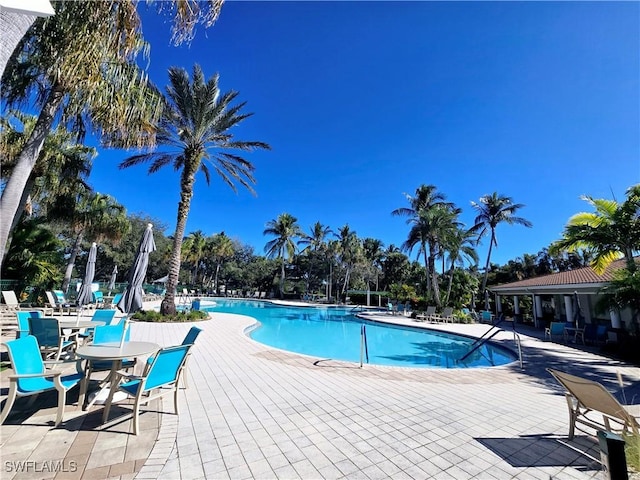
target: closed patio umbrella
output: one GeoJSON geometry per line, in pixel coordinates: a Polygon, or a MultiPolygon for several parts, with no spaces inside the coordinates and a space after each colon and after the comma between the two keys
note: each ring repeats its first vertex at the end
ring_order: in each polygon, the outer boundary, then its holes
{"type": "Polygon", "coordinates": [[[111,291],[115,289],[115,284],[118,272],[117,265],[114,265],[114,268],[112,272],[108,286],[108,293],[109,297],[111,295],[111,291]]]}
{"type": "Polygon", "coordinates": [[[93,302],[93,298],[92,285],[95,273],[95,266],[97,254],[97,246],[95,241],[90,248],[85,271],[85,275],[76,300],[78,307],[83,307],[83,306],[93,302]]]}
{"type": "Polygon", "coordinates": [[[581,309],[580,303],[577,291],[574,292],[573,301],[574,305],[573,306],[574,312],[572,321],[573,320],[576,328],[580,328],[580,324],[585,322],[582,314],[581,309]]]}
{"type": "Polygon", "coordinates": [[[135,260],[129,272],[128,284],[117,306],[123,313],[133,313],[141,309],[143,304],[143,291],[142,286],[144,282],[148,265],[148,258],[150,253],[156,250],[152,229],[152,224],[148,224],[141,240],[135,260]]]}

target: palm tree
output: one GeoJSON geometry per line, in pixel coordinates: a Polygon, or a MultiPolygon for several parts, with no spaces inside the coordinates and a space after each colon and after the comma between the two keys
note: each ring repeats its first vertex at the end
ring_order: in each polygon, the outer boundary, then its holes
{"type": "Polygon", "coordinates": [[[85,238],[95,241],[100,242],[106,239],[117,242],[128,232],[131,227],[126,215],[126,209],[109,195],[91,192],[87,192],[77,197],[74,208],[69,210],[62,208],[58,211],[50,212],[51,217],[68,222],[69,226],[75,237],[65,273],[62,288],[66,292],[70,282],[77,255],[85,238]]]}
{"type": "Polygon", "coordinates": [[[157,144],[170,148],[166,150],[156,150],[130,157],[120,164],[120,168],[126,168],[150,161],[149,173],[155,173],[167,164],[180,171],[180,198],[165,296],[161,304],[161,313],[166,314],[175,314],[175,295],[181,263],[181,246],[192,199],[196,173],[202,171],[206,182],[210,184],[211,167],[231,189],[237,191],[234,180],[255,194],[251,184],[255,183],[252,163],[237,154],[232,150],[251,151],[258,148],[271,149],[264,142],[235,140],[230,130],[253,114],[241,112],[246,102],[232,105],[239,92],[231,91],[221,94],[218,85],[219,78],[217,74],[206,81],[200,66],[194,65],[192,80],[184,69],[176,67],[169,68],[170,84],[167,88],[161,121],[157,127],[157,144]]]}
{"type": "Polygon", "coordinates": [[[364,256],[370,264],[376,275],[376,292],[379,288],[379,276],[382,266],[382,261],[384,257],[383,249],[384,245],[381,240],[372,238],[365,238],[362,243],[364,256]]]}
{"type": "MultiPolygon", "coordinates": [[[[3,257],[23,192],[48,134],[58,117],[81,137],[91,126],[105,143],[124,147],[153,145],[155,140],[151,126],[159,119],[161,106],[160,99],[135,61],[139,52],[148,52],[148,46],[142,38],[137,3],[133,0],[124,0],[115,2],[76,1],[55,3],[56,14],[50,17],[37,19],[18,43],[2,74],[2,97],[10,107],[36,99],[39,112],[37,121],[16,161],[15,167],[2,192],[0,205],[0,262],[3,257]]],[[[174,37],[176,44],[189,39],[197,23],[213,24],[219,15],[223,0],[200,2],[196,0],[176,0],[170,3],[175,16],[174,37]]]]}
{"type": "Polygon", "coordinates": [[[341,294],[346,297],[349,285],[351,274],[361,252],[361,245],[355,231],[350,230],[349,224],[345,224],[339,231],[337,235],[338,239],[340,258],[345,270],[345,276],[341,294]]]}
{"type": "Polygon", "coordinates": [[[214,258],[216,266],[215,270],[214,289],[217,293],[218,289],[218,283],[220,268],[225,261],[233,257],[234,253],[234,246],[232,240],[221,231],[220,233],[213,236],[208,239],[208,245],[207,249],[210,255],[214,258]]]}
{"type": "Polygon", "coordinates": [[[148,127],[160,113],[160,104],[135,61],[137,53],[145,49],[139,26],[139,19],[134,2],[79,2],[56,2],[56,15],[36,21],[18,45],[6,67],[2,80],[2,96],[8,105],[17,105],[32,98],[37,98],[38,118],[16,161],[12,174],[7,181],[0,200],[0,217],[4,219],[0,224],[0,256],[4,254],[10,233],[10,226],[18,211],[21,197],[47,136],[58,118],[81,138],[89,123],[105,142],[121,143],[124,147],[152,143],[153,139],[148,127]],[[132,136],[137,140],[132,142],[129,133],[146,133],[132,136]]]}
{"type": "Polygon", "coordinates": [[[474,247],[476,236],[473,231],[458,227],[447,239],[446,246],[450,266],[449,271],[449,279],[447,291],[445,298],[445,304],[448,304],[451,292],[455,267],[457,265],[464,265],[465,260],[472,261],[475,265],[480,260],[474,247]]]}
{"type": "MultiPolygon", "coordinates": [[[[91,170],[92,160],[97,154],[95,149],[75,142],[74,135],[62,125],[58,125],[46,138],[35,165],[24,188],[17,212],[10,227],[12,232],[26,208],[31,215],[34,205],[38,206],[42,215],[46,215],[47,208],[56,204],[61,196],[73,195],[80,190],[85,190],[89,188],[86,182],[91,170]]],[[[0,160],[4,176],[11,175],[15,162],[36,122],[36,117],[12,110],[5,118],[0,119],[0,160]],[[21,124],[23,129],[16,128],[16,123],[21,124]]]]}
{"type": "MultiPolygon", "coordinates": [[[[302,233],[302,238],[298,241],[298,245],[306,245],[302,252],[307,252],[310,258],[312,254],[316,254],[321,251],[326,250],[328,236],[334,233],[333,232],[330,227],[324,225],[318,221],[310,228],[310,234],[302,233]]],[[[309,288],[309,284],[311,277],[313,262],[311,257],[309,260],[309,265],[307,274],[306,291],[308,292],[309,288]]]]}
{"type": "MultiPolygon", "coordinates": [[[[393,216],[403,216],[408,217],[407,224],[413,225],[403,246],[405,250],[411,251],[416,244],[420,246],[418,254],[423,253],[426,272],[426,288],[428,292],[432,290],[431,284],[436,275],[435,270],[435,257],[439,253],[432,234],[431,217],[434,216],[433,211],[436,207],[454,208],[454,204],[446,201],[446,196],[442,193],[433,185],[422,185],[416,189],[415,196],[405,195],[411,206],[399,208],[391,212],[393,216]]],[[[439,302],[439,294],[435,300],[439,302]]],[[[438,290],[436,285],[433,290],[438,290]]]]}
{"type": "Polygon", "coordinates": [[[633,271],[636,267],[633,260],[634,252],[640,251],[640,184],[631,187],[626,191],[627,198],[622,204],[614,200],[594,199],[589,196],[580,197],[595,208],[595,212],[580,212],[570,218],[563,233],[563,238],[552,244],[551,251],[557,253],[563,250],[573,252],[584,247],[595,254],[591,264],[596,272],[602,273],[611,262],[621,257],[627,259],[627,268],[633,271]]]}
{"type": "Polygon", "coordinates": [[[193,275],[190,283],[198,283],[198,271],[200,262],[203,256],[206,245],[206,238],[204,234],[201,230],[198,230],[189,234],[184,241],[183,246],[183,252],[185,252],[185,257],[189,259],[193,264],[193,275]]]}
{"type": "Polygon", "coordinates": [[[515,213],[525,205],[521,204],[514,204],[512,198],[504,196],[495,192],[490,195],[485,195],[480,198],[478,203],[471,202],[472,206],[478,211],[472,230],[478,233],[478,242],[486,234],[490,231],[491,238],[485,267],[485,271],[481,289],[481,293],[485,291],[489,269],[490,260],[493,246],[497,247],[496,228],[500,223],[505,223],[511,225],[516,224],[531,228],[533,224],[524,218],[515,216],[515,213]]]}
{"type": "Polygon", "coordinates": [[[267,224],[263,234],[275,236],[275,238],[267,242],[265,246],[265,252],[269,258],[279,258],[281,262],[281,277],[279,290],[281,298],[284,298],[285,267],[285,260],[293,258],[297,250],[295,239],[302,236],[303,232],[297,222],[297,219],[288,213],[283,213],[274,220],[270,220],[267,224]]]}

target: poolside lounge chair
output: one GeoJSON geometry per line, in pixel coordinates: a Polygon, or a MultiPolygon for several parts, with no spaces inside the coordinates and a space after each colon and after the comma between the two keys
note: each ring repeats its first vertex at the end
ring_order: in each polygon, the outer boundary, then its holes
{"type": "Polygon", "coordinates": [[[554,336],[559,336],[564,339],[565,337],[565,330],[566,322],[551,322],[549,326],[545,328],[544,337],[545,341],[548,337],[552,342],[554,336]]]}
{"type": "Polygon", "coordinates": [[[451,307],[445,307],[442,313],[438,315],[439,314],[435,314],[431,316],[432,321],[440,322],[445,323],[449,322],[454,323],[453,308],[451,307]]]}
{"type": "Polygon", "coordinates": [[[416,315],[416,320],[421,321],[431,321],[431,319],[436,312],[436,307],[434,306],[428,306],[427,309],[424,314],[420,314],[416,315]]]}
{"type": "Polygon", "coordinates": [[[70,314],[78,311],[77,306],[70,304],[66,299],[64,293],[60,290],[53,290],[52,292],[54,296],[57,307],[63,312],[65,311],[70,314]]]}
{"type": "Polygon", "coordinates": [[[28,303],[21,303],[19,302],[15,293],[12,289],[7,291],[2,291],[2,295],[6,308],[14,311],[31,308],[31,305],[28,303]]]}
{"type": "Polygon", "coordinates": [[[565,394],[569,411],[569,440],[574,437],[577,422],[594,429],[617,433],[621,432],[632,432],[636,434],[640,433],[640,427],[636,415],[632,414],[628,406],[623,405],[600,383],[552,369],[547,369],[553,376],[566,390],[565,394]],[[601,414],[602,420],[598,419],[601,414]]]}
{"type": "Polygon", "coordinates": [[[140,406],[169,393],[173,393],[175,414],[178,414],[178,383],[191,345],[180,345],[161,349],[155,356],[152,363],[147,365],[142,376],[131,376],[119,371],[115,383],[118,388],[111,388],[103,414],[103,423],[108,420],[114,393],[118,390],[123,391],[136,399],[133,408],[133,433],[137,436],[139,423],[138,419],[140,406]],[[122,384],[120,380],[125,380],[122,384]]]}
{"type": "Polygon", "coordinates": [[[66,400],[66,392],[77,385],[81,380],[83,375],[80,369],[80,361],[76,362],[77,373],[63,376],[61,371],[47,371],[40,354],[39,346],[35,337],[29,335],[18,339],[9,341],[4,344],[7,348],[9,357],[14,373],[8,376],[10,382],[8,396],[0,417],[0,424],[5,421],[17,397],[36,395],[40,393],[54,389],[58,391],[58,408],[55,423],[56,427],[62,422],[66,400]]]}

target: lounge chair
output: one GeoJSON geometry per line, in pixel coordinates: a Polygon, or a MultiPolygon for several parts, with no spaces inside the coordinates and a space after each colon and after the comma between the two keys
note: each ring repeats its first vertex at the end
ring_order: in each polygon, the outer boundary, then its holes
{"type": "Polygon", "coordinates": [[[81,381],[83,374],[80,368],[80,361],[76,362],[77,373],[63,376],[61,371],[47,371],[45,365],[40,355],[40,350],[36,338],[29,335],[18,339],[9,341],[4,344],[7,348],[9,357],[14,373],[8,376],[10,382],[8,396],[0,417],[0,424],[4,423],[17,397],[29,396],[56,389],[58,393],[58,407],[55,423],[56,427],[62,422],[66,400],[66,392],[75,386],[81,381]]]}
{"type": "Polygon", "coordinates": [[[428,306],[427,309],[424,314],[420,314],[416,315],[416,320],[421,321],[431,321],[431,318],[435,315],[436,311],[436,307],[434,306],[428,306]]]}
{"type": "Polygon", "coordinates": [[[7,291],[2,291],[2,296],[5,304],[8,309],[15,311],[20,310],[27,309],[31,308],[31,304],[27,303],[21,303],[19,302],[15,293],[12,289],[7,291]]]}
{"type": "Polygon", "coordinates": [[[549,326],[545,328],[544,337],[545,341],[547,338],[552,341],[554,336],[559,336],[564,339],[565,337],[565,330],[566,322],[551,322],[549,326]]]}
{"type": "Polygon", "coordinates": [[[453,308],[451,307],[445,307],[442,313],[443,314],[435,314],[431,316],[431,320],[433,321],[445,323],[449,322],[454,323],[453,308]]]}
{"type": "Polygon", "coordinates": [[[577,422],[597,430],[604,430],[615,433],[626,432],[640,433],[640,426],[637,419],[629,410],[628,406],[623,405],[600,383],[552,369],[547,369],[553,376],[566,390],[565,394],[569,411],[569,439],[573,438],[576,429],[583,431],[576,427],[577,422]],[[602,421],[597,417],[602,416],[602,421]]]}
{"type": "Polygon", "coordinates": [[[178,383],[191,345],[180,345],[161,349],[155,356],[152,363],[147,365],[142,376],[128,375],[121,371],[117,372],[115,383],[118,387],[111,388],[103,414],[103,423],[108,420],[114,394],[117,390],[122,391],[135,398],[133,409],[133,433],[137,436],[139,422],[138,418],[140,406],[169,393],[173,393],[175,414],[178,414],[178,383]]]}
{"type": "Polygon", "coordinates": [[[66,311],[69,314],[79,311],[78,310],[77,306],[70,304],[66,299],[64,293],[60,290],[53,290],[52,292],[54,296],[56,305],[62,312],[66,311]]]}

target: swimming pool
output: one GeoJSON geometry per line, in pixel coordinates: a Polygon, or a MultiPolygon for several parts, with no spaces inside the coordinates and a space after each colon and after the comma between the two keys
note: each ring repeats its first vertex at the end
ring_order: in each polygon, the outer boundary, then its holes
{"type": "Polygon", "coordinates": [[[360,362],[361,350],[361,328],[365,325],[369,359],[369,364],[425,368],[463,368],[497,366],[513,362],[516,358],[509,350],[487,343],[462,362],[457,361],[468,352],[474,339],[458,335],[417,328],[398,326],[362,319],[355,316],[353,308],[320,306],[316,307],[292,307],[257,301],[221,299],[215,298],[215,306],[202,306],[203,311],[232,313],[249,316],[257,319],[261,324],[250,330],[249,336],[256,341],[280,349],[321,358],[353,362],[360,362]]]}

